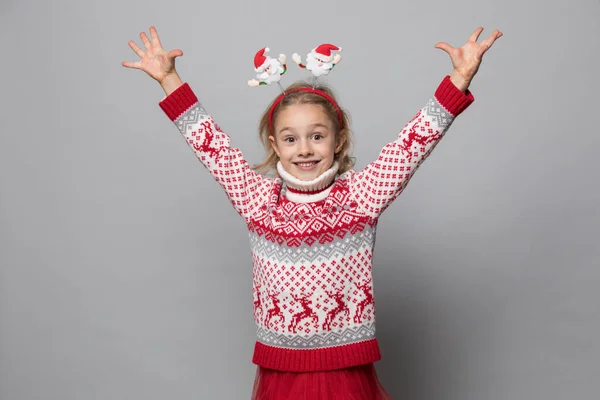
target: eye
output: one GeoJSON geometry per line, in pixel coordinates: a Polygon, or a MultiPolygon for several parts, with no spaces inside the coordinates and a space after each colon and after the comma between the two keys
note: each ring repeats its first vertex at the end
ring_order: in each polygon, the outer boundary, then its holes
{"type": "Polygon", "coordinates": [[[315,140],[319,140],[323,139],[323,136],[320,134],[314,134],[313,137],[315,140]]]}
{"type": "Polygon", "coordinates": [[[283,139],[283,141],[288,143],[292,143],[296,140],[292,137],[287,137],[283,139]]]}

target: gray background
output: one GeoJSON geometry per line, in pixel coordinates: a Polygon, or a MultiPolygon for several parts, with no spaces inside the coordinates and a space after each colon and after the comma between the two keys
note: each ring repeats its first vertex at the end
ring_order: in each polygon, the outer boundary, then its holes
{"type": "Polygon", "coordinates": [[[166,48],[182,48],[177,70],[252,164],[262,160],[256,132],[259,114],[277,92],[277,88],[247,88],[246,81],[254,76],[252,58],[259,47],[270,46],[273,54],[286,53],[291,61],[285,83],[307,76],[291,62],[292,52],[304,54],[317,44],[328,41],[344,47],[343,61],[328,78],[353,118],[358,168],[363,168],[427,100],[452,65],[447,55],[433,46],[440,40],[460,47],[478,25],[486,27],[482,39],[499,27],[505,34],[487,55],[471,87],[477,101],[460,117],[405,191],[381,219],[375,258],[375,292],[378,309],[378,331],[384,358],[377,366],[382,381],[396,400],[591,399],[599,393],[600,212],[597,164],[599,1],[550,2],[536,1],[319,2],[169,1],[2,1],[0,25],[3,52],[0,69],[0,400],[248,399],[256,368],[250,362],[254,339],[249,248],[243,222],[157,105],[164,93],[144,72],[122,68],[121,61],[137,59],[126,43],[154,23],[166,48]]]}

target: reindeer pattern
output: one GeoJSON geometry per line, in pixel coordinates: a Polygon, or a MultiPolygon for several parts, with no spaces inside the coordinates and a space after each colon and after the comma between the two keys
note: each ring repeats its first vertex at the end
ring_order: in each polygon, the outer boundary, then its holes
{"type": "MultiPolygon", "coordinates": [[[[220,149],[219,147],[214,147],[213,142],[215,138],[215,134],[213,130],[213,127],[209,121],[206,121],[200,124],[198,132],[194,132],[192,135],[193,139],[189,141],[191,145],[197,152],[204,153],[208,153],[210,159],[218,157],[220,149]],[[204,133],[203,138],[201,143],[197,140],[202,137],[200,133],[204,133]]],[[[220,129],[215,123],[215,130],[220,131],[220,129]]]]}
{"type": "Polygon", "coordinates": [[[433,130],[430,126],[430,121],[425,121],[421,126],[422,118],[421,116],[422,112],[421,110],[411,121],[411,123],[416,120],[418,122],[403,128],[408,130],[408,134],[402,140],[399,146],[402,152],[406,154],[408,162],[411,162],[415,152],[424,152],[427,144],[436,142],[441,138],[442,134],[439,130],[433,130]],[[417,132],[417,127],[421,132],[425,132],[428,134],[421,134],[417,132]],[[417,149],[413,149],[413,147],[417,147],[417,149]]]}
{"type": "Polygon", "coordinates": [[[372,305],[374,306],[374,300],[372,288],[371,284],[371,278],[362,284],[354,283],[359,290],[364,294],[364,299],[357,304],[356,311],[354,318],[354,322],[358,324],[362,323],[363,318],[363,314],[367,306],[372,305]]]}
{"type": "Polygon", "coordinates": [[[281,290],[275,291],[263,290],[258,286],[254,302],[254,313],[256,323],[265,328],[280,333],[314,333],[341,329],[358,324],[362,324],[366,320],[373,321],[375,312],[374,301],[371,279],[359,282],[355,281],[339,288],[331,287],[323,289],[319,288],[310,293],[295,292],[281,290]]]}
{"type": "Polygon", "coordinates": [[[275,293],[267,292],[267,299],[271,301],[271,308],[268,308],[265,316],[264,325],[266,328],[270,328],[274,327],[278,319],[280,323],[285,322],[285,317],[279,303],[281,301],[279,297],[280,293],[275,293]]]}

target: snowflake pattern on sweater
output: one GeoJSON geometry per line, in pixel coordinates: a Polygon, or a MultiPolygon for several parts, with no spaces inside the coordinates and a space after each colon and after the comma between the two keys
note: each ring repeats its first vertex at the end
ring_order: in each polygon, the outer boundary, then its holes
{"type": "Polygon", "coordinates": [[[188,85],[184,84],[160,103],[161,107],[178,128],[198,158],[224,190],[235,209],[248,225],[253,267],[254,318],[257,325],[257,340],[252,361],[266,368],[300,372],[338,369],[377,361],[381,358],[375,334],[375,309],[372,276],[372,266],[378,217],[402,192],[420,164],[425,160],[459,114],[473,102],[473,95],[457,89],[446,76],[431,99],[405,126],[394,141],[384,146],[377,159],[360,171],[351,170],[336,177],[323,200],[305,202],[286,198],[286,182],[280,178],[265,177],[253,171],[239,150],[230,146],[230,140],[201,105],[188,85]]]}

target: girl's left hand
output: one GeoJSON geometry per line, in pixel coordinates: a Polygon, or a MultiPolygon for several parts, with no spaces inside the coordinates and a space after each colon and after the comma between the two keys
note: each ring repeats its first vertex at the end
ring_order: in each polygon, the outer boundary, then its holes
{"type": "Polygon", "coordinates": [[[453,70],[450,77],[454,84],[461,90],[466,91],[471,81],[477,72],[481,63],[483,55],[487,52],[494,42],[503,35],[499,30],[495,30],[488,38],[479,43],[477,41],[484,27],[479,27],[473,33],[465,45],[460,48],[455,48],[444,42],[437,43],[435,47],[444,51],[450,56],[453,66],[453,70]]]}

